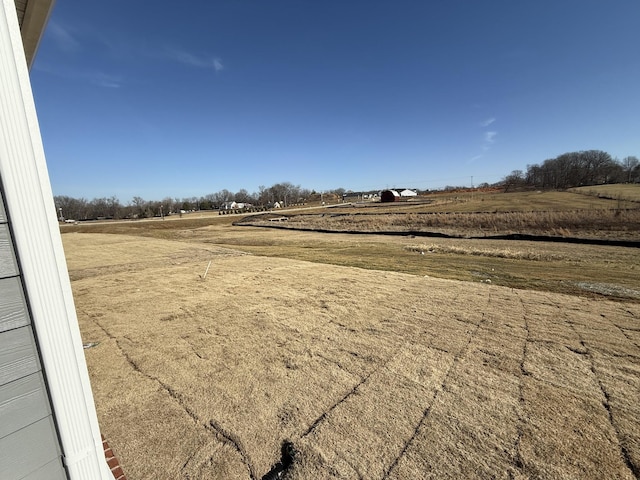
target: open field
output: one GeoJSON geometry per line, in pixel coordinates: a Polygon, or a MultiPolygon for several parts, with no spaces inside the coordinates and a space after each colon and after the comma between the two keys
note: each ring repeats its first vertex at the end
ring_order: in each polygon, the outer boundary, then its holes
{"type": "Polygon", "coordinates": [[[487,237],[518,234],[523,235],[586,239],[610,239],[640,242],[640,185],[607,185],[608,189],[598,190],[604,186],[587,187],[595,190],[574,189],[570,192],[539,192],[489,193],[467,192],[451,194],[439,193],[416,198],[406,202],[386,203],[352,203],[344,205],[335,205],[330,208],[300,211],[285,215],[286,222],[273,223],[274,216],[279,217],[280,213],[250,215],[243,219],[239,224],[299,229],[352,232],[402,232],[443,234],[455,237],[487,237]],[[626,192],[624,197],[613,195],[617,190],[626,192]]]}
{"type": "Polygon", "coordinates": [[[179,217],[138,221],[110,222],[63,226],[63,232],[108,233],[150,237],[227,248],[253,254],[336,265],[468,281],[489,281],[495,285],[560,293],[597,295],[636,301],[640,301],[640,256],[637,248],[581,244],[487,239],[494,235],[520,233],[545,234],[561,239],[566,237],[601,240],[640,241],[640,210],[623,211],[616,214],[616,210],[583,210],[579,216],[574,208],[584,201],[596,201],[598,208],[611,207],[617,202],[562,192],[525,192],[516,194],[486,194],[485,200],[462,201],[461,206],[489,207],[497,211],[507,205],[518,205],[521,211],[490,213],[447,212],[453,204],[442,204],[439,211],[425,212],[425,208],[436,209],[432,204],[405,203],[388,206],[334,206],[322,209],[299,209],[274,212],[273,216],[288,218],[287,222],[270,222],[266,216],[227,215],[220,216],[213,212],[198,212],[179,217]],[[250,226],[236,227],[233,222],[306,228],[321,228],[370,232],[366,235],[285,230],[250,226]],[[460,236],[456,238],[421,237],[418,230],[460,236]],[[527,212],[527,202],[540,208],[544,205],[546,212],[527,212]],[[472,234],[478,235],[480,239],[463,238],[472,234]],[[381,235],[386,231],[394,231],[397,235],[381,235]],[[388,211],[387,215],[366,212],[388,211]],[[414,230],[416,235],[406,235],[407,230],[414,230]],[[431,222],[427,227],[419,222],[431,222]]]}
{"type": "Polygon", "coordinates": [[[84,342],[98,344],[85,350],[102,429],[131,479],[221,478],[260,479],[279,460],[282,441],[290,440],[297,452],[288,479],[354,478],[375,479],[464,478],[637,478],[640,473],[640,315],[636,248],[506,242],[331,234],[233,227],[228,219],[192,217],[173,222],[155,221],[65,228],[63,238],[84,342]],[[556,287],[596,298],[530,290],[526,278],[518,290],[499,286],[526,270],[544,283],[555,277],[556,287]],[[459,276],[465,271],[467,282],[434,277],[459,276]],[[201,278],[210,260],[212,265],[205,279],[201,278]]]}
{"type": "Polygon", "coordinates": [[[640,185],[636,184],[615,184],[611,185],[603,185],[579,187],[569,189],[569,192],[576,193],[601,198],[612,199],[614,200],[640,202],[640,185]]]}
{"type": "MultiPolygon", "coordinates": [[[[282,442],[291,441],[296,454],[288,479],[553,478],[638,478],[640,470],[640,261],[637,248],[581,244],[370,234],[333,234],[232,225],[243,216],[196,212],[179,219],[63,225],[63,239],[84,342],[96,345],[85,350],[101,426],[131,479],[260,479],[279,461],[282,442]]],[[[527,201],[520,195],[441,203],[441,211],[457,206],[515,204],[527,201]]],[[[569,198],[600,202],[612,200],[555,192],[543,201],[567,206],[569,198]]],[[[412,214],[411,209],[437,208],[432,204],[392,206],[390,212],[412,214]]],[[[324,212],[353,211],[354,207],[339,206],[324,212]]],[[[303,210],[282,213],[286,215],[309,213],[303,210]]]]}
{"type": "Polygon", "coordinates": [[[468,213],[464,212],[436,213],[399,212],[393,213],[363,212],[340,213],[336,211],[310,214],[305,212],[284,216],[272,213],[249,215],[237,224],[304,230],[316,230],[320,231],[377,233],[388,232],[411,233],[416,235],[432,233],[463,238],[485,238],[517,234],[522,235],[580,239],[604,239],[640,242],[640,209],[633,210],[595,210],[539,212],[500,212],[468,213]]]}
{"type": "MultiPolygon", "coordinates": [[[[639,209],[640,184],[623,185],[607,185],[588,187],[582,187],[565,191],[518,191],[506,193],[493,191],[485,192],[439,192],[417,197],[405,202],[385,204],[370,204],[383,211],[393,212],[399,209],[410,212],[535,212],[588,210],[639,209]],[[616,195],[607,195],[606,192],[624,192],[623,199],[616,195]],[[593,194],[587,195],[583,189],[593,194]]],[[[339,205],[332,206],[340,211],[339,205]]],[[[350,204],[345,212],[349,211],[350,204]]]]}

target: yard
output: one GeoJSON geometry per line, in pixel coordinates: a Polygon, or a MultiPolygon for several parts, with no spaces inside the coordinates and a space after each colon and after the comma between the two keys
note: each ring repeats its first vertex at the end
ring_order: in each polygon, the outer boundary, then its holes
{"type": "MultiPolygon", "coordinates": [[[[310,261],[332,248],[341,259],[366,255],[372,237],[330,237],[307,232],[285,232],[226,225],[164,230],[143,237],[120,228],[119,234],[68,232],[63,237],[81,329],[87,358],[101,427],[130,479],[260,479],[278,462],[283,441],[291,441],[296,453],[287,478],[402,479],[435,478],[638,478],[640,467],[640,304],[633,296],[638,289],[632,270],[638,261],[631,251],[622,283],[632,294],[608,296],[578,289],[568,294],[496,285],[508,272],[504,262],[539,262],[433,251],[423,255],[408,247],[419,245],[416,239],[398,239],[397,249],[411,262],[432,262],[415,271],[392,271],[386,266],[361,268],[346,260],[340,265],[310,261]],[[479,277],[469,273],[468,282],[428,274],[435,257],[481,262],[479,277]],[[296,248],[294,254],[284,255],[284,234],[296,248]]],[[[624,250],[609,247],[615,265],[624,265],[624,250]]],[[[593,280],[594,273],[588,270],[571,281],[593,280]]],[[[607,274],[607,284],[615,283],[613,271],[607,274]]]]}

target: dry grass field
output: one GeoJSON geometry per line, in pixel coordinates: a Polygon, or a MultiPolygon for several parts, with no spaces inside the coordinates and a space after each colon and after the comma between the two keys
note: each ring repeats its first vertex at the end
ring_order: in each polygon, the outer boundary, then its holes
{"type": "Polygon", "coordinates": [[[640,294],[638,249],[576,245],[331,234],[231,226],[231,219],[188,217],[182,220],[63,227],[63,238],[83,340],[94,346],[85,350],[101,426],[130,479],[260,479],[279,461],[282,442],[290,441],[296,450],[288,479],[557,478],[638,478],[640,470],[640,294]]]}
{"type": "Polygon", "coordinates": [[[612,185],[604,185],[580,187],[569,189],[569,192],[573,193],[577,193],[594,197],[624,201],[627,202],[640,202],[640,185],[636,184],[614,184],[612,185]]]}
{"type": "MultiPolygon", "coordinates": [[[[489,238],[493,236],[519,234],[582,239],[613,239],[640,242],[640,185],[607,185],[561,191],[500,193],[492,192],[467,192],[451,194],[439,193],[416,198],[406,202],[386,203],[353,203],[334,205],[330,208],[299,211],[286,215],[286,221],[276,224],[282,228],[361,232],[428,232],[459,237],[489,238]]],[[[271,218],[280,216],[278,211],[267,214],[248,216],[240,222],[245,225],[266,226],[276,226],[271,218]]]]}

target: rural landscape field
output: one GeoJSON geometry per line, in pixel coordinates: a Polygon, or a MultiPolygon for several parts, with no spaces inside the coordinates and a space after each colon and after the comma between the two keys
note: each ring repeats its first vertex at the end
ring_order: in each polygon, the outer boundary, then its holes
{"type": "Polygon", "coordinates": [[[286,479],[554,478],[639,478],[640,465],[640,187],[614,193],[601,191],[457,193],[390,205],[351,203],[232,215],[205,212],[136,221],[90,222],[60,226],[100,424],[129,479],[262,479],[281,461],[286,479]]]}

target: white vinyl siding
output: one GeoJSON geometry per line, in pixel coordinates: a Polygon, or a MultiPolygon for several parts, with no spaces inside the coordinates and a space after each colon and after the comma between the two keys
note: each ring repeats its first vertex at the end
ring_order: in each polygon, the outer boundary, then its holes
{"type": "Polygon", "coordinates": [[[45,385],[34,334],[28,313],[26,302],[3,200],[0,193],[0,478],[7,480],[31,478],[45,478],[53,480],[67,479],[62,463],[60,448],[45,385]]]}
{"type": "Polygon", "coordinates": [[[19,2],[26,7],[23,32],[32,46],[24,47],[15,0],[0,0],[0,186],[0,300],[0,479],[5,480],[90,480],[114,480],[105,459],[68,276],[30,83],[25,49],[34,54],[51,4],[49,0],[28,0],[19,2]]]}

